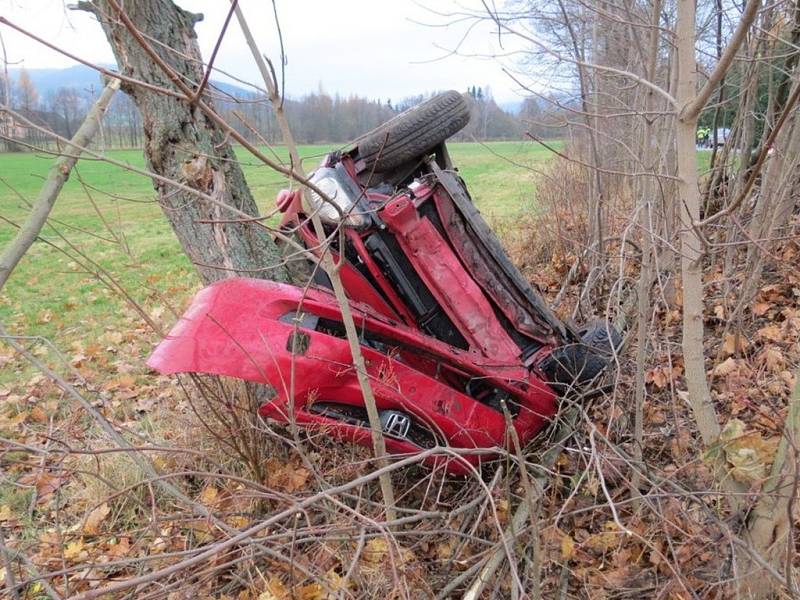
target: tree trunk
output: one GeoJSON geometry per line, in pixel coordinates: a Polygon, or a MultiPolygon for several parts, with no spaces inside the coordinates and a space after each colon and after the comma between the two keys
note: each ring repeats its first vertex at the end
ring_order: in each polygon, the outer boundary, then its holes
{"type": "Polygon", "coordinates": [[[680,238],[681,268],[683,291],[683,334],[682,345],[690,405],[705,447],[711,446],[719,436],[720,428],[710,395],[705,372],[703,312],[702,257],[702,244],[692,224],[699,219],[700,195],[699,191],[695,142],[697,114],[685,109],[695,98],[696,78],[695,45],[695,9],[694,0],[679,0],[677,25],[678,77],[677,102],[684,110],[680,111],[676,125],[676,141],[678,161],[680,216],[680,238]]]}
{"type": "MultiPolygon", "coordinates": [[[[232,149],[221,129],[188,101],[140,86],[123,83],[122,88],[133,100],[142,115],[145,140],[144,152],[148,168],[159,175],[182,182],[250,215],[258,216],[258,210],[232,149]]],[[[208,283],[237,274],[286,281],[287,274],[271,237],[259,223],[221,223],[233,217],[225,209],[154,181],[160,204],[187,255],[196,267],[203,281],[208,283]]],[[[203,79],[203,64],[193,25],[203,17],[180,9],[170,0],[138,0],[125,3],[125,12],[139,31],[154,42],[155,51],[193,88],[203,79]]],[[[171,89],[176,87],[143,50],[127,29],[120,23],[113,7],[105,0],[78,3],[79,7],[96,15],[111,45],[121,72],[145,83],[171,89]]],[[[203,101],[211,106],[211,99],[203,95],[203,101]]]]}
{"type": "MultiPolygon", "coordinates": [[[[795,386],[784,426],[783,436],[778,447],[770,476],[764,484],[760,500],[749,516],[748,527],[749,542],[752,550],[779,571],[784,567],[788,589],[792,590],[791,563],[786,564],[789,549],[794,547],[792,536],[793,505],[798,491],[797,453],[800,440],[800,371],[798,371],[795,386]]],[[[754,557],[745,556],[743,571],[746,575],[743,588],[753,599],[771,597],[777,582],[769,577],[754,557]]]]}

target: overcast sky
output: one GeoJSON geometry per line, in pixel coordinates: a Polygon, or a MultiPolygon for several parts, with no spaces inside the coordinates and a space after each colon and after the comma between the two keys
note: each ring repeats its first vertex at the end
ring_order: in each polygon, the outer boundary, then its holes
{"type": "MultiPolygon", "coordinates": [[[[511,64],[512,58],[485,58],[506,54],[515,47],[511,40],[505,40],[501,49],[488,24],[468,29],[467,24],[446,24],[451,20],[433,13],[424,6],[434,7],[438,13],[450,13],[466,8],[479,9],[480,0],[427,0],[420,3],[408,0],[277,0],[287,55],[287,93],[296,96],[322,88],[328,93],[357,94],[376,98],[397,100],[416,93],[452,88],[461,91],[472,85],[489,86],[498,102],[509,102],[521,98],[518,87],[501,69],[501,62],[511,64]],[[447,52],[458,47],[460,56],[447,52]],[[441,25],[432,28],[421,23],[441,25]]],[[[95,62],[113,63],[113,55],[96,21],[88,14],[67,9],[64,0],[0,0],[0,13],[17,24],[85,59],[95,62]]],[[[74,62],[1,25],[10,61],[27,68],[69,67],[74,62]]],[[[258,82],[257,73],[234,18],[216,63],[220,68],[246,80],[258,82]]],[[[177,0],[180,7],[205,14],[205,20],[196,26],[204,59],[209,56],[229,6],[226,0],[177,0]]],[[[263,52],[274,58],[279,54],[270,0],[239,0],[263,52]]]]}

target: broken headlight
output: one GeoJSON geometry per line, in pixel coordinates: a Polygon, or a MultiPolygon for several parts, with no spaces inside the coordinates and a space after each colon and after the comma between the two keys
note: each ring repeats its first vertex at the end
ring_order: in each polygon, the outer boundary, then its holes
{"type": "Polygon", "coordinates": [[[310,207],[317,212],[322,221],[335,224],[342,223],[348,226],[357,227],[365,225],[367,221],[366,216],[358,211],[357,204],[361,194],[360,190],[353,183],[340,163],[333,167],[323,167],[316,170],[309,180],[322,192],[327,196],[327,200],[322,198],[315,190],[309,190],[309,199],[310,207]]]}

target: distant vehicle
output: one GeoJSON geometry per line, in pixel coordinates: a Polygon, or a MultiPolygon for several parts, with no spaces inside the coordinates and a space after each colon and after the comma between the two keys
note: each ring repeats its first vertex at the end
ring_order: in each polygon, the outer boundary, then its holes
{"type": "MultiPolygon", "coordinates": [[[[329,153],[310,179],[333,201],[333,205],[312,192],[309,201],[331,235],[333,256],[344,261],[339,272],[351,303],[388,450],[406,454],[439,445],[470,451],[459,459],[445,453],[430,459],[428,464],[443,464],[450,472],[461,473],[498,447],[510,447],[507,424],[511,422],[524,446],[557,412],[559,395],[593,380],[608,364],[621,336],[603,321],[579,329],[560,320],[517,270],[474,205],[447,152],[444,141],[467,124],[470,110],[462,95],[451,90],[405,112],[360,139],[349,151],[329,153]]],[[[267,418],[325,430],[335,436],[364,445],[372,444],[369,422],[348,347],[339,306],[330,291],[328,278],[316,269],[315,290],[245,278],[226,279],[199,292],[188,310],[147,362],[162,373],[196,372],[223,375],[270,384],[277,394],[258,410],[267,418]]],[[[276,199],[283,216],[282,226],[310,250],[319,253],[320,245],[301,202],[301,191],[283,192],[276,199]]]]}
{"type": "MultiPolygon", "coordinates": [[[[730,137],[731,132],[730,128],[716,128],[716,142],[717,148],[721,148],[725,146],[728,141],[730,137]]],[[[712,148],[714,144],[715,136],[713,131],[710,131],[707,140],[706,147],[712,148]]]]}

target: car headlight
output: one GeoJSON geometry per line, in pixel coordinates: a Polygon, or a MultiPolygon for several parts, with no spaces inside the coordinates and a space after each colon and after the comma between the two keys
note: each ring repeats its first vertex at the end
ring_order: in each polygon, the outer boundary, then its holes
{"type": "Polygon", "coordinates": [[[366,219],[364,215],[356,212],[356,203],[358,199],[358,190],[346,179],[348,175],[335,168],[323,167],[314,172],[310,180],[322,192],[326,195],[331,202],[322,199],[316,191],[310,189],[309,200],[312,209],[316,211],[322,221],[337,224],[341,221],[345,225],[356,227],[366,224],[366,219]]]}

